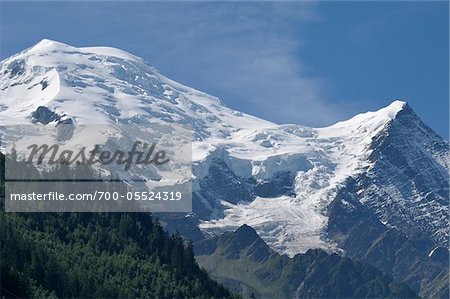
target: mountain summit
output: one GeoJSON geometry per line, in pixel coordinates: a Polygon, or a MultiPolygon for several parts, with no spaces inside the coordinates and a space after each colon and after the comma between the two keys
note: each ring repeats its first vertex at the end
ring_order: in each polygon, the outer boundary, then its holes
{"type": "Polygon", "coordinates": [[[16,123],[29,117],[38,107],[43,106],[60,115],[69,115],[75,123],[84,123],[103,124],[119,122],[132,122],[136,123],[150,121],[174,122],[193,126],[198,140],[219,135],[234,123],[247,127],[271,126],[271,123],[243,114],[225,107],[217,98],[177,83],[161,75],[157,70],[140,58],[121,50],[107,47],[98,47],[78,48],[58,42],[44,39],[32,47],[1,62],[0,79],[0,86],[2,102],[1,116],[5,116],[4,122],[10,121],[16,123]],[[218,115],[224,116],[219,120],[218,115]]]}

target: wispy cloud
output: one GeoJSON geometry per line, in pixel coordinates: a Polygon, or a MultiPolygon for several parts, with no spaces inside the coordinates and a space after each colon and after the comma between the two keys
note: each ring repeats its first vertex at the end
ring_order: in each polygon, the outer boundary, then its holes
{"type": "Polygon", "coordinates": [[[148,30],[147,34],[154,36],[149,40],[157,40],[159,44],[157,49],[151,51],[151,55],[159,64],[160,70],[171,70],[175,78],[193,86],[222,96],[224,101],[233,107],[278,122],[304,123],[312,125],[319,125],[339,117],[339,111],[326,102],[326,82],[319,78],[315,78],[308,74],[308,67],[301,59],[301,47],[305,40],[303,27],[320,19],[315,3],[243,3],[201,4],[170,7],[164,5],[157,8],[162,10],[152,22],[157,30],[148,30]]]}
{"type": "Polygon", "coordinates": [[[99,45],[109,45],[118,47],[144,57],[164,74],[180,82],[221,97],[229,106],[280,123],[298,123],[312,125],[322,125],[340,117],[339,108],[333,107],[326,99],[327,83],[322,79],[311,76],[307,64],[302,60],[301,49],[306,40],[304,27],[320,19],[316,3],[308,2],[292,3],[288,2],[278,3],[263,2],[215,3],[196,2],[180,3],[142,2],[124,3],[126,2],[88,3],[36,4],[36,9],[30,14],[23,31],[34,31],[34,35],[44,32],[43,37],[53,38],[80,46],[99,45]],[[39,9],[43,12],[47,21],[40,17],[39,9]]]}

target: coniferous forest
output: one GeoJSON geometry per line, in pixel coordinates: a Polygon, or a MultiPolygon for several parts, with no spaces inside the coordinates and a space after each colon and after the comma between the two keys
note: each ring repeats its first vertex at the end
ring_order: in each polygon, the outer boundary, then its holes
{"type": "Polygon", "coordinates": [[[235,297],[228,290],[211,279],[205,270],[200,268],[194,260],[193,244],[182,239],[179,234],[169,235],[149,213],[4,213],[4,174],[5,156],[1,154],[1,207],[0,230],[1,294],[2,298],[94,298],[176,298],[185,297],[208,298],[213,297],[218,298],[235,297]]]}

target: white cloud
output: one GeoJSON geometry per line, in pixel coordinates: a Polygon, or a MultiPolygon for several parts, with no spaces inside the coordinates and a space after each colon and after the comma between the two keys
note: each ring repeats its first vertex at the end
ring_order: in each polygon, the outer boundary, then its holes
{"type": "Polygon", "coordinates": [[[104,45],[118,47],[145,58],[167,76],[185,84],[221,97],[223,101],[233,108],[281,123],[298,123],[312,125],[322,125],[339,118],[342,114],[327,101],[327,83],[322,79],[311,76],[307,65],[300,55],[303,44],[307,42],[306,27],[321,19],[315,2],[237,2],[217,3],[195,2],[143,2],[45,3],[41,2],[30,8],[29,4],[8,4],[9,10],[14,8],[22,13],[13,22],[4,24],[15,30],[17,38],[37,41],[43,37],[51,38],[77,46],[104,45]]]}
{"type": "Polygon", "coordinates": [[[171,7],[159,6],[158,17],[151,22],[160,24],[158,31],[149,29],[147,33],[153,35],[152,39],[157,41],[158,47],[151,50],[151,54],[161,71],[169,76],[173,76],[181,82],[217,95],[221,95],[224,101],[234,108],[268,119],[284,123],[288,122],[315,125],[321,125],[339,117],[338,110],[325,101],[327,86],[325,80],[308,76],[308,70],[301,58],[301,47],[305,37],[302,27],[319,19],[315,3],[240,3],[180,5],[171,7]]]}

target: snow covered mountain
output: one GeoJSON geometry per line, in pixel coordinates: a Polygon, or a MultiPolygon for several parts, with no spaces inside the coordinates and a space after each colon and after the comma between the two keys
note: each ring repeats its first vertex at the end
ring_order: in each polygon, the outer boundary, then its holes
{"type": "MultiPolygon", "coordinates": [[[[281,253],[293,255],[315,248],[340,251],[339,238],[328,236],[329,207],[352,177],[360,183],[355,190],[359,203],[371,211],[384,226],[396,228],[408,236],[430,236],[433,246],[448,247],[448,226],[449,182],[448,143],[426,126],[405,102],[397,101],[375,112],[367,112],[325,128],[311,128],[299,125],[279,125],[228,108],[217,98],[175,82],[162,75],[142,59],[120,50],[106,47],[78,48],[50,40],[43,40],[36,45],[2,61],[0,65],[0,124],[5,125],[38,122],[50,125],[66,121],[82,124],[169,122],[190,125],[194,130],[193,156],[194,192],[194,216],[205,234],[217,235],[224,231],[232,231],[244,224],[252,226],[270,247],[281,253]]],[[[344,205],[352,205],[342,199],[344,205]]]]}

